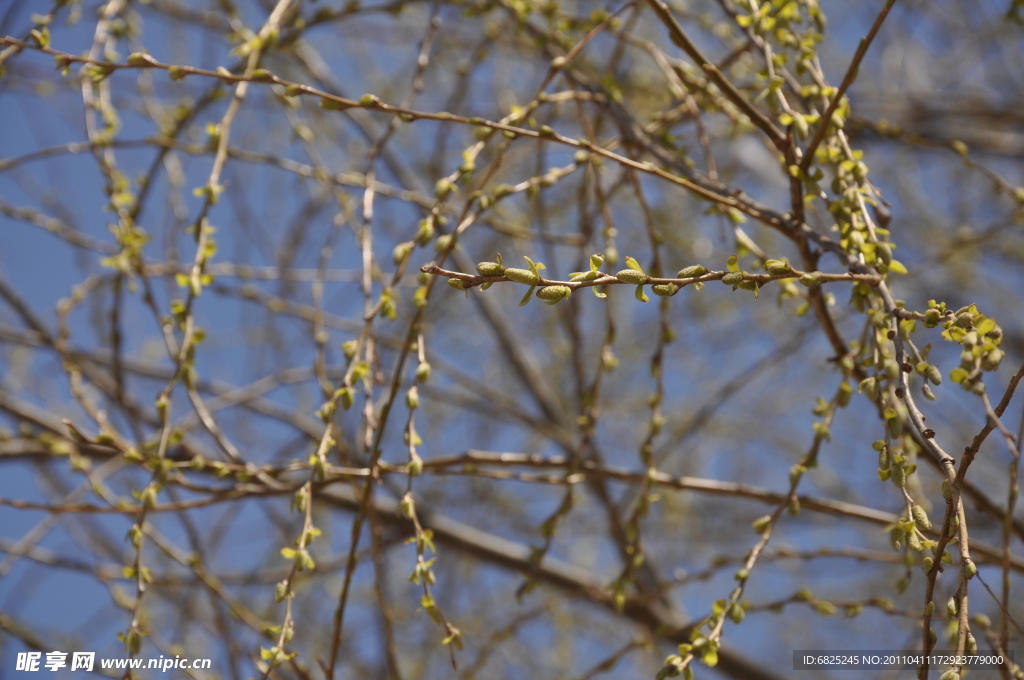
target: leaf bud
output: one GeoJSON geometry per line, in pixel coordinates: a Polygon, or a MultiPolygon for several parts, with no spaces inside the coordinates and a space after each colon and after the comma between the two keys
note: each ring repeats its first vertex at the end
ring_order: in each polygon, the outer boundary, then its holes
{"type": "Polygon", "coordinates": [[[425,362],[420,362],[416,371],[416,381],[423,384],[429,380],[431,372],[431,367],[429,363],[425,362]]]}
{"type": "Polygon", "coordinates": [[[621,271],[620,271],[615,275],[618,280],[624,283],[635,284],[642,284],[646,283],[649,277],[644,272],[632,269],[626,269],[621,271]]]}
{"type": "Polygon", "coordinates": [[[776,275],[786,274],[790,272],[790,267],[787,262],[779,260],[767,260],[764,265],[765,269],[769,274],[776,275]]]}
{"type": "Polygon", "coordinates": [[[414,511],[414,500],[411,492],[407,492],[403,497],[400,503],[401,514],[408,519],[412,519],[414,511]]]}
{"type": "Polygon", "coordinates": [[[549,304],[555,304],[561,300],[569,298],[572,292],[569,287],[561,285],[544,286],[535,292],[538,299],[544,300],[549,304]]]}
{"type": "Polygon", "coordinates": [[[1005,354],[1002,349],[996,348],[982,357],[982,369],[988,371],[995,371],[999,366],[1005,354]]]}
{"type": "Polygon", "coordinates": [[[409,409],[416,409],[419,405],[419,400],[418,389],[416,385],[412,385],[408,390],[405,398],[406,404],[409,409]]]}
{"type": "Polygon", "coordinates": [[[911,507],[911,514],[917,525],[924,529],[932,529],[932,524],[924,508],[915,502],[911,507]]]}
{"type": "Polygon", "coordinates": [[[539,275],[529,270],[513,268],[507,268],[503,271],[505,276],[512,281],[526,285],[536,285],[539,281],[539,275]]]}
{"type": "Polygon", "coordinates": [[[961,312],[956,315],[955,324],[958,327],[967,330],[973,329],[973,321],[974,315],[969,312],[961,312]]]}
{"type": "Polygon", "coordinates": [[[696,278],[704,275],[708,273],[708,270],[704,267],[700,265],[693,265],[682,269],[678,273],[676,278],[696,278]]]}
{"type": "Polygon", "coordinates": [[[897,488],[904,488],[906,481],[906,473],[905,469],[901,464],[897,464],[892,469],[892,474],[891,479],[897,488]]]}
{"type": "Polygon", "coordinates": [[[350,387],[345,387],[340,390],[340,399],[344,410],[348,410],[353,404],[355,400],[355,395],[354,390],[350,387]]]}
{"type": "Polygon", "coordinates": [[[667,284],[660,284],[652,286],[652,290],[657,296],[666,297],[674,295],[679,289],[679,285],[672,283],[667,284]]]}
{"type": "Polygon", "coordinates": [[[876,255],[879,260],[887,266],[891,265],[893,258],[891,249],[889,245],[885,243],[876,243],[876,255]]]}
{"type": "Polygon", "coordinates": [[[814,272],[806,273],[800,276],[799,280],[801,284],[808,287],[820,284],[821,282],[821,272],[816,271],[814,272]]]}
{"type": "Polygon", "coordinates": [[[450,193],[453,188],[453,184],[448,178],[443,178],[438,180],[435,186],[435,196],[439,199],[443,199],[450,193]]]}
{"type": "Polygon", "coordinates": [[[505,269],[501,264],[494,262],[481,262],[476,265],[476,271],[482,276],[500,276],[504,275],[505,269]]]}
{"type": "Polygon", "coordinates": [[[392,252],[392,258],[393,262],[396,266],[401,264],[410,253],[413,247],[413,242],[405,242],[397,245],[392,252]]]}
{"type": "Polygon", "coordinates": [[[878,461],[879,470],[891,470],[892,458],[891,453],[888,446],[884,446],[879,450],[878,461]]]}
{"type": "Polygon", "coordinates": [[[447,282],[449,286],[457,290],[463,291],[467,290],[467,283],[465,280],[457,278],[448,278],[447,282]]]}
{"type": "Polygon", "coordinates": [[[737,285],[743,281],[743,272],[730,272],[721,278],[722,284],[729,285],[737,285]]]}

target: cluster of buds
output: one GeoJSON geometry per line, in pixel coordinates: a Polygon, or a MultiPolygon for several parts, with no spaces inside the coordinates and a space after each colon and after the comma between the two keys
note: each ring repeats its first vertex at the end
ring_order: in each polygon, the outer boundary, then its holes
{"type": "MultiPolygon", "coordinates": [[[[948,341],[957,342],[962,348],[960,366],[952,371],[950,375],[951,379],[965,389],[980,394],[984,392],[984,385],[980,378],[983,371],[993,371],[998,368],[1005,354],[999,347],[1003,337],[1003,331],[994,320],[978,312],[976,306],[972,304],[956,311],[951,319],[945,322],[942,337],[948,341]]],[[[931,300],[929,309],[925,314],[925,325],[936,324],[939,316],[947,316],[944,303],[938,304],[931,300]]]]}
{"type": "MultiPolygon", "coordinates": [[[[763,276],[739,270],[737,255],[730,256],[727,263],[728,271],[724,273],[713,272],[701,265],[692,265],[679,270],[676,279],[653,278],[646,273],[635,258],[627,256],[625,260],[626,268],[612,274],[600,269],[610,259],[603,254],[595,254],[590,257],[590,271],[571,273],[568,282],[544,281],[540,273],[546,266],[524,256],[529,268],[506,268],[499,253],[496,262],[484,261],[476,265],[477,275],[491,280],[481,281],[467,274],[439,271],[448,278],[448,285],[463,292],[479,284],[484,291],[501,278],[528,286],[529,289],[520,302],[520,306],[527,304],[534,293],[549,305],[570,297],[575,287],[589,287],[599,299],[607,297],[602,290],[605,284],[616,283],[635,285],[635,298],[642,302],[650,301],[643,290],[648,284],[658,297],[674,297],[685,285],[692,285],[699,291],[705,284],[705,275],[712,274],[709,279],[718,279],[735,290],[740,289],[752,291],[756,297],[765,280],[763,276]]],[[[786,282],[797,279],[806,286],[815,286],[827,280],[846,279],[841,275],[827,275],[817,271],[808,273],[794,270],[786,259],[768,259],[762,265],[771,278],[783,278],[786,282]]],[[[438,273],[439,268],[430,263],[420,270],[427,273],[438,273]]]]}

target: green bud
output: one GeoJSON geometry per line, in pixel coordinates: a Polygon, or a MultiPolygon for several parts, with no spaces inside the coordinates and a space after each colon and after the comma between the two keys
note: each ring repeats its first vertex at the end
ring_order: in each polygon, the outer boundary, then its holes
{"type": "Polygon", "coordinates": [[[526,285],[536,285],[540,279],[539,275],[529,270],[512,268],[506,268],[503,273],[509,280],[526,285]]]}
{"type": "Polygon", "coordinates": [[[437,238],[435,245],[435,249],[439,254],[450,250],[454,238],[452,234],[444,234],[437,238]]]}
{"type": "Polygon", "coordinates": [[[413,247],[413,242],[406,242],[398,245],[394,248],[392,255],[393,263],[397,266],[401,264],[410,253],[413,247]]]}
{"type": "Polygon", "coordinates": [[[700,265],[693,265],[682,269],[678,272],[677,277],[681,279],[688,278],[696,278],[704,275],[708,273],[708,270],[704,267],[700,265]]]}
{"type": "Polygon", "coordinates": [[[929,601],[924,608],[923,613],[924,616],[932,616],[934,612],[934,601],[929,601]]]}
{"type": "Polygon", "coordinates": [[[340,399],[344,410],[348,410],[354,403],[355,399],[355,394],[353,389],[349,387],[341,389],[340,399]]]}
{"type": "Polygon", "coordinates": [[[615,276],[621,282],[632,284],[637,284],[637,285],[646,283],[649,278],[644,272],[632,269],[626,269],[618,272],[615,276]]]}
{"type": "Polygon", "coordinates": [[[412,385],[408,390],[405,398],[406,404],[409,409],[416,409],[419,405],[419,400],[418,389],[416,385],[412,385]]]}
{"type": "Polygon", "coordinates": [[[982,369],[988,371],[993,371],[997,370],[1005,354],[1001,349],[995,348],[982,357],[982,369]]]}
{"type": "Polygon", "coordinates": [[[916,531],[911,531],[907,536],[907,544],[909,549],[913,552],[920,552],[923,548],[922,542],[918,536],[916,531]]]}
{"type": "Polygon", "coordinates": [[[752,524],[752,526],[757,534],[764,534],[768,530],[771,524],[771,515],[765,515],[756,519],[752,524]]]}
{"type": "Polygon", "coordinates": [[[284,601],[287,596],[288,592],[288,580],[282,580],[276,584],[275,589],[275,601],[280,603],[284,601]]]}
{"type": "Polygon", "coordinates": [[[821,272],[815,271],[817,272],[804,273],[799,279],[800,283],[808,287],[818,285],[821,281],[821,272]]]}
{"type": "Polygon", "coordinates": [[[894,484],[899,488],[904,488],[906,481],[906,472],[903,466],[897,463],[892,469],[892,474],[891,478],[894,484]]]}
{"type": "Polygon", "coordinates": [[[776,275],[786,274],[790,272],[790,267],[788,263],[780,260],[767,260],[764,265],[765,269],[769,274],[776,275]]]}
{"type": "Polygon", "coordinates": [[[439,199],[443,199],[451,192],[454,187],[452,182],[448,178],[443,178],[438,180],[435,186],[435,196],[439,199]]]}
{"type": "Polygon", "coordinates": [[[973,623],[977,626],[983,630],[988,630],[991,626],[991,621],[987,615],[983,614],[976,614],[972,619],[973,623]]]}
{"type": "Polygon", "coordinates": [[[968,631],[965,644],[965,653],[968,655],[976,655],[978,650],[978,646],[977,641],[973,635],[968,631]]]}
{"type": "Polygon", "coordinates": [[[411,492],[407,492],[400,501],[400,508],[402,515],[408,519],[412,519],[414,512],[414,500],[411,492]]]}
{"type": "Polygon", "coordinates": [[[915,502],[911,507],[911,514],[917,525],[924,529],[932,529],[932,524],[924,508],[915,502]]]}
{"type": "Polygon", "coordinates": [[[563,299],[569,298],[572,292],[569,287],[561,285],[556,285],[552,286],[545,286],[536,291],[536,298],[547,301],[547,304],[555,304],[563,299]]]}
{"type": "Polygon", "coordinates": [[[924,323],[927,328],[932,328],[938,325],[941,316],[939,310],[934,308],[929,308],[924,314],[924,323]]]}
{"type": "Polygon", "coordinates": [[[883,445],[883,446],[879,451],[878,461],[880,470],[891,470],[892,458],[891,453],[888,447],[883,445]]]}
{"type": "Polygon", "coordinates": [[[448,278],[447,282],[449,286],[457,290],[463,291],[467,290],[468,284],[465,280],[456,278],[448,278]]]}
{"type": "Polygon", "coordinates": [[[887,266],[891,265],[893,258],[891,249],[889,245],[885,243],[876,243],[876,255],[879,260],[887,266]]]}
{"type": "Polygon", "coordinates": [[[604,253],[606,260],[606,264],[613,265],[618,262],[619,253],[617,249],[614,245],[610,245],[605,249],[604,253]]]}
{"type": "Polygon", "coordinates": [[[433,240],[435,233],[434,223],[432,218],[427,218],[419,222],[419,229],[416,236],[416,240],[419,245],[423,247],[429,244],[431,240],[433,240]]]}
{"type": "Polygon", "coordinates": [[[359,102],[360,106],[373,106],[379,103],[379,99],[375,95],[369,94],[365,94],[360,97],[359,102]]]}
{"type": "Polygon", "coordinates": [[[972,579],[976,575],[978,570],[976,565],[973,560],[967,559],[964,565],[964,570],[965,574],[968,579],[972,579]]]}
{"type": "Polygon", "coordinates": [[[505,272],[505,268],[501,264],[494,262],[482,262],[476,265],[477,272],[482,276],[503,276],[505,272]]]}
{"type": "Polygon", "coordinates": [[[943,496],[946,501],[951,501],[952,497],[952,491],[951,484],[948,479],[944,479],[941,485],[941,490],[943,496]]]}
{"type": "Polygon", "coordinates": [[[618,367],[619,363],[617,358],[610,349],[606,349],[602,354],[602,366],[605,371],[611,371],[618,367]]]}
{"type": "Polygon", "coordinates": [[[348,105],[334,100],[323,95],[320,100],[320,107],[326,110],[333,110],[337,111],[347,109],[348,105]]]}
{"type": "Polygon", "coordinates": [[[424,383],[428,381],[431,373],[431,367],[429,363],[425,362],[420,362],[416,371],[416,380],[420,383],[424,383]]]}
{"type": "Polygon", "coordinates": [[[679,290],[679,286],[676,284],[670,283],[668,284],[660,284],[652,286],[652,290],[657,296],[666,297],[674,295],[679,290]]]}
{"type": "Polygon", "coordinates": [[[743,272],[730,272],[724,276],[721,280],[723,284],[728,285],[737,285],[743,281],[743,272]]]}

